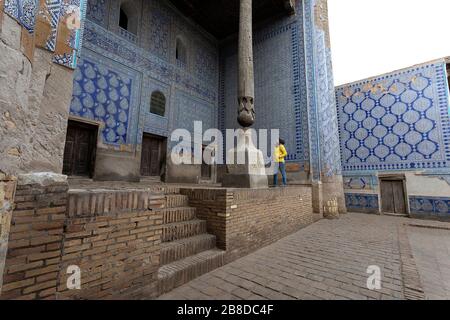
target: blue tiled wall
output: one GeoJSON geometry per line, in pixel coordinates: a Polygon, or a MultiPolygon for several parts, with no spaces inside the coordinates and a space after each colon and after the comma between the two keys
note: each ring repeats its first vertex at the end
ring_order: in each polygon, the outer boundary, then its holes
{"type": "MultiPolygon", "coordinates": [[[[306,109],[302,110],[301,100],[299,96],[301,83],[298,72],[300,41],[299,36],[300,32],[298,23],[290,19],[278,22],[268,28],[256,30],[254,51],[255,79],[255,105],[257,117],[254,129],[279,129],[282,137],[286,140],[289,153],[288,160],[304,160],[302,137],[302,120],[307,121],[306,109]]],[[[238,128],[237,120],[237,46],[233,43],[222,51],[221,61],[224,66],[222,70],[223,86],[220,99],[224,112],[223,127],[227,129],[238,128]]]]}
{"type": "Polygon", "coordinates": [[[126,144],[130,142],[129,135],[129,131],[131,128],[129,120],[136,108],[132,106],[132,101],[136,100],[136,90],[132,91],[136,84],[136,78],[131,71],[124,71],[124,67],[118,68],[111,68],[94,58],[85,56],[87,57],[80,59],[74,77],[73,99],[70,110],[71,114],[94,120],[103,122],[106,126],[103,130],[102,135],[104,142],[110,144],[126,144]]]}
{"type": "MultiPolygon", "coordinates": [[[[393,172],[418,172],[422,175],[438,178],[450,181],[450,128],[447,74],[445,61],[441,60],[416,66],[381,76],[338,87],[336,92],[339,120],[340,143],[344,173],[344,187],[348,190],[374,190],[378,192],[378,174],[393,172]]],[[[411,214],[418,216],[439,217],[448,216],[450,193],[448,197],[436,198],[424,196],[409,196],[411,214]]],[[[421,186],[414,186],[417,191],[421,186]]],[[[405,184],[408,190],[408,179],[405,184]]],[[[353,205],[349,210],[356,209],[353,205]]]]}
{"type": "MultiPolygon", "coordinates": [[[[83,65],[79,68],[75,81],[76,89],[71,110],[72,114],[95,119],[107,124],[103,137],[106,144],[140,145],[143,131],[167,137],[172,130],[179,128],[191,129],[195,120],[203,120],[204,128],[217,127],[223,129],[236,127],[237,99],[237,48],[235,39],[219,48],[219,43],[174,11],[167,0],[135,0],[144,13],[138,17],[141,28],[134,37],[126,37],[117,29],[119,0],[91,0],[88,6],[82,54],[83,65]],[[107,109],[109,99],[104,102],[103,96],[91,93],[82,84],[88,80],[84,69],[105,70],[130,81],[130,96],[124,97],[129,104],[127,121],[123,121],[123,111],[119,119],[114,112],[97,114],[88,108],[107,109]],[[164,93],[168,102],[165,117],[149,114],[150,97],[154,89],[164,93]],[[188,48],[188,64],[178,65],[174,59],[175,42],[178,38],[183,40],[188,48]],[[91,95],[84,105],[80,104],[82,95],[91,95]]],[[[297,15],[280,18],[256,29],[254,39],[256,128],[280,129],[282,137],[287,141],[288,161],[295,162],[313,169],[315,179],[319,179],[322,172],[332,175],[341,173],[339,148],[336,140],[337,120],[334,102],[330,97],[333,91],[333,82],[331,64],[331,53],[325,42],[326,32],[318,28],[314,20],[316,0],[297,1],[297,15]]],[[[98,76],[94,83],[94,90],[104,90],[107,97],[112,87],[101,88],[96,84],[103,81],[98,76]]]]}
{"type": "MultiPolygon", "coordinates": [[[[280,129],[280,135],[287,141],[288,161],[311,166],[315,180],[320,179],[322,171],[333,176],[341,173],[339,141],[337,133],[338,127],[334,96],[334,88],[331,64],[331,52],[325,43],[326,32],[318,28],[314,21],[315,16],[314,11],[316,0],[305,0],[297,1],[296,16],[277,21],[268,26],[255,30],[254,42],[255,60],[255,104],[257,116],[255,128],[272,129],[280,129]]],[[[236,99],[237,85],[237,48],[235,44],[230,44],[221,51],[220,103],[219,116],[221,129],[237,127],[236,118],[237,103],[236,99]]]]}
{"type": "Polygon", "coordinates": [[[349,211],[358,212],[375,213],[379,213],[379,199],[377,194],[366,194],[350,193],[346,193],[345,198],[346,206],[349,211]]]}
{"type": "Polygon", "coordinates": [[[436,197],[411,196],[409,198],[411,214],[421,216],[428,216],[440,218],[450,219],[450,198],[436,197]]]}
{"type": "Polygon", "coordinates": [[[441,169],[450,167],[449,105],[447,95],[448,89],[446,80],[445,63],[433,63],[386,75],[372,80],[368,80],[340,87],[336,91],[336,97],[338,106],[343,167],[346,172],[356,171],[441,169]]]}
{"type": "Polygon", "coordinates": [[[203,35],[202,31],[172,9],[167,0],[156,0],[146,1],[142,13],[140,0],[135,1],[139,8],[137,12],[142,14],[138,18],[142,27],[136,36],[137,41],[132,41],[117,32],[117,13],[119,6],[118,0],[90,0],[87,12],[88,21],[85,26],[83,48],[81,53],[82,63],[76,72],[74,95],[71,107],[71,114],[96,120],[106,123],[102,141],[107,144],[125,144],[136,145],[141,143],[143,132],[164,136],[169,136],[171,130],[183,127],[187,124],[199,120],[211,127],[217,127],[218,107],[218,45],[214,39],[203,35]],[[151,93],[156,90],[163,92],[167,101],[165,117],[150,114],[150,101],[151,93]],[[186,66],[177,66],[175,59],[175,39],[181,36],[188,49],[189,60],[186,66]],[[120,94],[119,100],[113,100],[117,88],[111,83],[110,79],[118,78],[120,94]]]}

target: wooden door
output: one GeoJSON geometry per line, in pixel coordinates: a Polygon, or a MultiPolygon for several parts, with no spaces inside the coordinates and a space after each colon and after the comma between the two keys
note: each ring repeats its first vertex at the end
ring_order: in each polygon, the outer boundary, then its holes
{"type": "Polygon", "coordinates": [[[381,180],[381,193],[382,211],[386,213],[406,214],[406,207],[405,200],[404,185],[402,180],[381,180]]]}
{"type": "MultiPolygon", "coordinates": [[[[207,164],[204,159],[204,157],[203,155],[205,154],[206,146],[203,146],[202,149],[202,157],[201,174],[201,178],[206,180],[210,180],[212,175],[211,165],[207,164]]],[[[212,154],[211,156],[213,156],[212,154]]]]}
{"type": "Polygon", "coordinates": [[[92,177],[93,173],[97,135],[98,127],[92,125],[81,123],[74,121],[69,121],[67,131],[66,140],[63,163],[63,174],[71,176],[81,176],[92,177]]]}
{"type": "Polygon", "coordinates": [[[142,146],[141,167],[141,176],[150,176],[154,177],[156,176],[160,176],[161,172],[162,160],[162,154],[163,138],[148,135],[144,135],[143,140],[142,146]]]}

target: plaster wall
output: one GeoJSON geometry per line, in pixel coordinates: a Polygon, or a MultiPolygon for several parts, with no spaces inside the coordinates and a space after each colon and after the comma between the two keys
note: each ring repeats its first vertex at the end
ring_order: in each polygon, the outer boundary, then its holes
{"type": "Polygon", "coordinates": [[[408,190],[408,194],[412,196],[419,196],[442,197],[450,197],[450,184],[445,180],[441,177],[437,177],[429,175],[423,175],[420,173],[406,173],[405,175],[408,182],[407,186],[408,190]]]}

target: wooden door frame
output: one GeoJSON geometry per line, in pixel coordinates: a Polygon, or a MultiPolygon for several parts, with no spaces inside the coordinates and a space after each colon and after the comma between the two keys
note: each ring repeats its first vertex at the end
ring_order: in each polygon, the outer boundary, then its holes
{"type": "MultiPolygon", "coordinates": [[[[92,138],[93,139],[92,144],[90,166],[89,178],[91,179],[94,177],[95,173],[96,160],[98,143],[99,143],[101,135],[101,126],[99,122],[91,120],[73,116],[69,116],[67,121],[66,134],[67,137],[67,132],[69,127],[69,123],[73,123],[81,127],[85,127],[89,129],[89,127],[94,131],[96,131],[92,138]]],[[[64,143],[66,144],[66,139],[64,143]]]]}
{"type": "MultiPolygon", "coordinates": [[[[202,168],[200,167],[200,175],[199,184],[204,184],[209,185],[207,184],[212,184],[216,183],[217,179],[217,164],[212,164],[214,165],[209,165],[210,173],[210,175],[209,179],[207,179],[203,178],[201,174],[202,172],[202,168]]],[[[212,147],[211,146],[206,144],[204,146],[202,143],[202,164],[201,166],[203,166],[203,152],[209,148],[210,149],[214,148],[212,147]]],[[[217,157],[217,153],[213,156],[217,157]]]]}
{"type": "MultiPolygon", "coordinates": [[[[155,139],[160,140],[160,167],[160,175],[157,177],[161,177],[161,180],[164,181],[166,173],[167,150],[167,142],[168,138],[163,136],[159,136],[151,133],[143,132],[142,137],[141,149],[140,162],[140,169],[139,167],[141,177],[145,177],[146,176],[142,176],[142,157],[143,147],[142,149],[143,142],[145,137],[147,137],[155,139]]],[[[151,177],[153,176],[148,176],[151,177]]]]}
{"type": "Polygon", "coordinates": [[[410,211],[409,200],[406,181],[406,176],[403,174],[383,174],[378,176],[379,188],[379,206],[380,214],[384,214],[383,210],[381,192],[381,185],[382,181],[401,181],[403,186],[403,194],[404,192],[403,200],[405,204],[405,210],[407,215],[410,215],[410,211]]]}

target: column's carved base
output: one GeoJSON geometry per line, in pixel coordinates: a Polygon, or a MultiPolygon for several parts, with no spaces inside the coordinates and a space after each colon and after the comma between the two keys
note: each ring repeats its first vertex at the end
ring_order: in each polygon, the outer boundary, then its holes
{"type": "Polygon", "coordinates": [[[347,212],[345,202],[345,198],[343,186],[343,180],[341,175],[330,177],[325,178],[321,181],[316,182],[312,182],[312,196],[313,212],[317,215],[317,219],[323,218],[332,219],[339,218],[341,214],[346,214],[347,212]]]}
{"type": "Polygon", "coordinates": [[[262,152],[256,148],[252,140],[251,130],[239,130],[238,135],[238,142],[236,148],[230,149],[227,153],[227,159],[234,159],[233,164],[227,164],[227,173],[223,179],[222,186],[230,188],[268,188],[268,178],[266,174],[264,159],[262,152]]]}
{"type": "Polygon", "coordinates": [[[322,189],[323,209],[324,217],[331,219],[335,218],[339,218],[340,214],[346,214],[347,212],[345,202],[345,198],[343,186],[343,179],[341,175],[337,175],[330,178],[325,178],[322,182],[322,189]]]}

